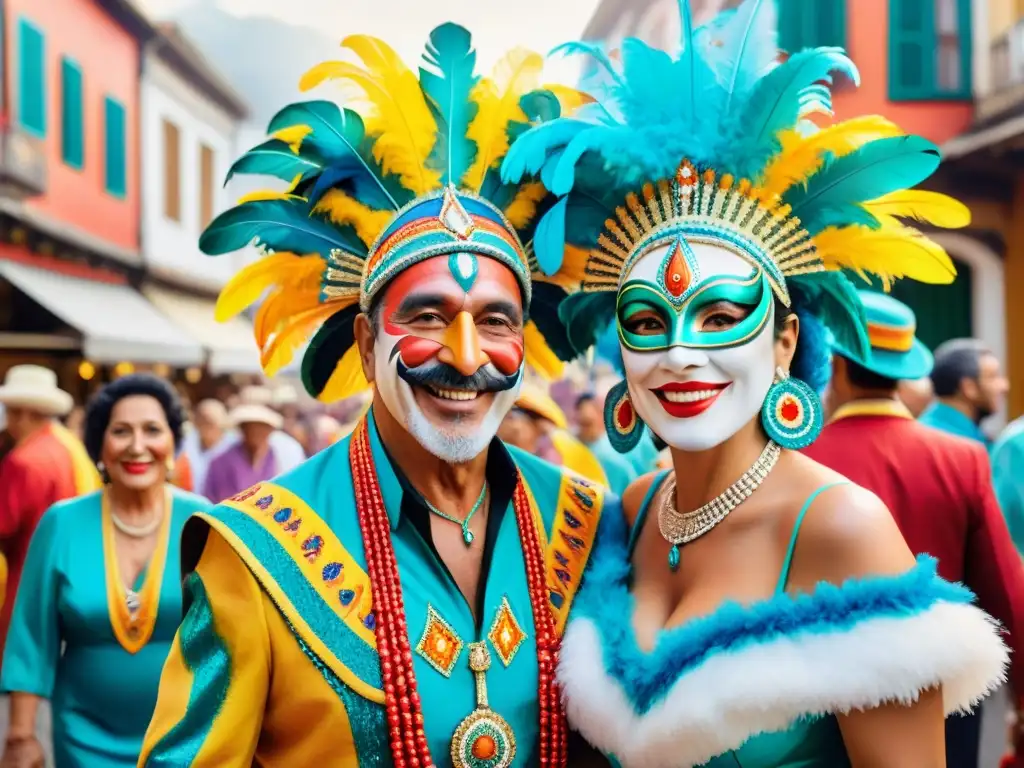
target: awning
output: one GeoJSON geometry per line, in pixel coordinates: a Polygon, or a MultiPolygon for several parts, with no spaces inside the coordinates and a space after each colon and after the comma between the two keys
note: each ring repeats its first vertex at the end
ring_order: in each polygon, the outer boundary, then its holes
{"type": "Polygon", "coordinates": [[[173,322],[187,335],[205,348],[209,352],[208,367],[214,375],[233,373],[259,373],[261,369],[258,351],[251,324],[239,316],[221,324],[214,319],[214,301],[149,284],[142,287],[143,293],[157,309],[173,322]]]}
{"type": "Polygon", "coordinates": [[[80,332],[83,337],[82,355],[95,362],[112,364],[122,361],[149,364],[162,363],[177,367],[201,366],[205,356],[202,348],[179,330],[150,304],[144,297],[129,286],[95,281],[44,270],[9,261],[0,260],[0,275],[60,319],[80,332]]]}

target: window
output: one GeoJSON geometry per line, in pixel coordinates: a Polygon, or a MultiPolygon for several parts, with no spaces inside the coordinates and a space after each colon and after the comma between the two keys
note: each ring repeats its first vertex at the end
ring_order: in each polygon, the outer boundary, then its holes
{"type": "Polygon", "coordinates": [[[846,47],[846,0],[779,0],[779,43],[782,50],[792,53],[808,48],[828,46],[846,47]]]}
{"type": "Polygon", "coordinates": [[[205,145],[200,145],[200,188],[199,192],[200,206],[200,227],[205,228],[213,218],[214,210],[214,180],[215,158],[213,149],[205,145]]]}
{"type": "Polygon", "coordinates": [[[61,138],[62,156],[65,163],[73,168],[82,169],[84,163],[83,86],[82,69],[72,60],[64,56],[62,60],[61,76],[62,98],[62,127],[61,138]]]}
{"type": "Polygon", "coordinates": [[[104,109],[105,147],[105,189],[111,194],[118,197],[124,197],[127,192],[126,118],[124,106],[109,96],[105,98],[104,109]]]}
{"type": "Polygon", "coordinates": [[[18,99],[18,116],[21,127],[27,131],[40,137],[46,137],[45,44],[42,32],[29,21],[23,18],[19,20],[18,39],[19,72],[18,99]]]}
{"type": "Polygon", "coordinates": [[[971,95],[971,14],[970,0],[890,0],[889,95],[892,100],[918,100],[969,99],[971,95]]]}
{"type": "Polygon", "coordinates": [[[181,222],[180,175],[180,133],[176,125],[164,119],[163,124],[164,166],[164,213],[167,218],[176,221],[181,222]]]}

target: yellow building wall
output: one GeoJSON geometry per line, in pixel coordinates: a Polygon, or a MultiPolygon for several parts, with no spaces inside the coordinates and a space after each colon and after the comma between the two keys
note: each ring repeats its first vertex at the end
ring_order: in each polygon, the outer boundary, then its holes
{"type": "Polygon", "coordinates": [[[1004,222],[1007,251],[1004,263],[1004,289],[1006,293],[1007,369],[1011,385],[1008,401],[1009,417],[1014,418],[1024,414],[1024,303],[1019,296],[1024,283],[1024,178],[1018,177],[1011,214],[1004,222]]]}
{"type": "Polygon", "coordinates": [[[993,42],[1007,32],[1017,20],[1024,16],[1024,2],[1020,0],[988,0],[988,25],[990,38],[993,42]]]}

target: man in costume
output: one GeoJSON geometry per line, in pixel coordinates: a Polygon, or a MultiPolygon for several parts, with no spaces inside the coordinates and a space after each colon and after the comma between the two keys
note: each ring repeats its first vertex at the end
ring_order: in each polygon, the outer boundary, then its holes
{"type": "Polygon", "coordinates": [[[511,141],[539,116],[556,116],[575,94],[555,89],[534,90],[542,61],[535,53],[512,52],[489,80],[475,77],[469,33],[450,23],[433,31],[418,79],[382,41],[357,35],[342,42],[365,63],[327,62],[304,76],[304,88],[335,78],[362,91],[367,108],[360,114],[321,100],[287,106],[270,123],[271,140],[236,162],[234,171],[270,172],[295,181],[287,193],[254,195],[213,221],[200,242],[206,253],[230,252],[256,238],[273,253],[228,284],[218,306],[223,315],[240,310],[270,288],[255,322],[268,372],[275,372],[315,330],[302,362],[304,385],[315,397],[332,402],[373,385],[373,406],[352,435],[272,482],[258,484],[191,522],[183,542],[187,613],[164,674],[157,710],[140,759],[141,766],[430,766],[565,766],[567,734],[553,675],[562,631],[606,500],[598,487],[492,439],[519,390],[526,362],[553,357],[539,336],[555,309],[540,298],[546,289],[531,279],[530,241],[537,214],[551,203],[539,184],[503,184],[497,168],[511,141]]]}
{"type": "MultiPolygon", "coordinates": [[[[878,495],[892,512],[912,552],[937,557],[939,573],[947,580],[966,584],[977,596],[980,607],[999,620],[1008,632],[1012,656],[1012,681],[1019,700],[1024,691],[1024,570],[1010,538],[992,487],[992,478],[985,450],[979,444],[946,435],[915,421],[897,395],[898,381],[928,376],[934,362],[928,349],[915,337],[916,319],[911,309],[888,295],[861,291],[871,348],[865,356],[842,344],[834,345],[832,392],[835,412],[817,440],[803,452],[878,495]]],[[[977,766],[981,716],[976,713],[947,718],[947,761],[950,766],[977,766]]]]}
{"type": "Polygon", "coordinates": [[[3,607],[0,617],[0,652],[7,632],[15,597],[30,539],[42,514],[56,502],[100,489],[100,477],[80,441],[56,419],[66,415],[74,404],[72,396],[58,387],[55,372],[33,365],[21,365],[10,368],[0,389],[0,401],[6,410],[7,428],[12,439],[12,448],[0,461],[0,534],[8,568],[3,607]]]}

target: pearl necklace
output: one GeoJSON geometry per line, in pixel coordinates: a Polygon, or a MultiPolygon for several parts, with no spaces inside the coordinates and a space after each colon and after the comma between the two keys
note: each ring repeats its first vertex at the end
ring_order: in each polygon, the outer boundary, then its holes
{"type": "Polygon", "coordinates": [[[462,532],[464,542],[467,547],[471,546],[474,539],[474,534],[469,529],[469,525],[472,518],[482,505],[484,501],[487,491],[487,483],[485,482],[478,498],[473,506],[465,517],[461,520],[440,510],[424,497],[423,500],[430,512],[447,521],[460,525],[462,532]]]}
{"type": "Polygon", "coordinates": [[[709,532],[722,521],[737,507],[754,493],[775,466],[781,453],[781,447],[770,439],[755,463],[735,482],[719,495],[696,510],[680,514],[676,507],[676,483],[674,474],[666,489],[658,514],[659,529],[663,538],[672,545],[668,559],[670,569],[676,571],[680,561],[679,546],[690,542],[709,532]]]}
{"type": "Polygon", "coordinates": [[[125,522],[111,510],[110,517],[113,525],[121,532],[127,536],[138,539],[146,538],[156,532],[162,522],[163,516],[161,513],[153,517],[152,521],[140,526],[135,526],[125,522]]]}

